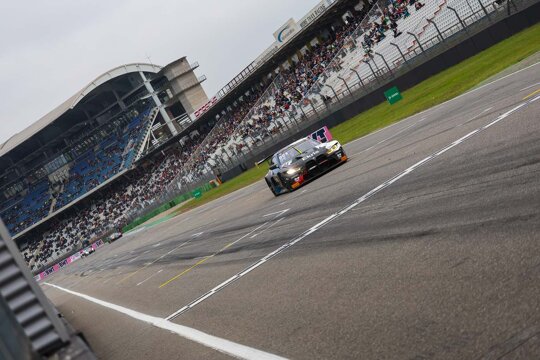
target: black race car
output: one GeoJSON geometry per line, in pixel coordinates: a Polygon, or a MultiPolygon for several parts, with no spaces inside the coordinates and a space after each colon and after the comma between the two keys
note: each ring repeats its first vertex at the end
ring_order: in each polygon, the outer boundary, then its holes
{"type": "Polygon", "coordinates": [[[339,142],[334,140],[326,143],[321,143],[310,138],[306,138],[297,141],[287,146],[268,158],[262,160],[259,164],[269,159],[269,171],[265,178],[266,183],[274,195],[277,196],[285,192],[291,192],[298,188],[303,184],[339,165],[347,161],[347,157],[344,150],[339,142]]]}

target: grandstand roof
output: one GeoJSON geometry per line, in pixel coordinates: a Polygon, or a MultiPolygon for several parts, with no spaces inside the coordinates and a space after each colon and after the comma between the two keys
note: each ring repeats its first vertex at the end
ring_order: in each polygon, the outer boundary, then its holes
{"type": "Polygon", "coordinates": [[[101,85],[113,79],[126,74],[140,71],[150,73],[157,73],[163,68],[157,65],[144,63],[134,63],[118,66],[108,71],[99,76],[82,89],[56,108],[22,131],[14,135],[4,143],[0,145],[0,158],[36,134],[41,130],[50,125],[61,116],[69,110],[74,108],[84,97],[101,85]]]}

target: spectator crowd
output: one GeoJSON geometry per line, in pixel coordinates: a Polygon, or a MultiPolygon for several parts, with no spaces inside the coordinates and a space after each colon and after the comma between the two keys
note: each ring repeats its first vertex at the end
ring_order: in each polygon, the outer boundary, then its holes
{"type": "MultiPolygon", "coordinates": [[[[358,30],[362,29],[363,37],[358,41],[368,56],[376,44],[386,37],[389,31],[399,37],[398,21],[409,16],[409,5],[419,9],[424,5],[416,0],[392,0],[387,6],[376,11],[368,23],[362,22],[368,10],[347,16],[343,24],[334,27],[325,39],[307,47],[296,61],[282,67],[275,73],[263,79],[257,87],[242,95],[234,104],[229,112],[216,121],[215,126],[203,128],[182,139],[176,147],[152,159],[144,160],[123,178],[92,196],[90,201],[83,201],[77,210],[70,209],[51,220],[51,224],[44,234],[30,234],[22,255],[34,271],[79,246],[83,241],[94,239],[108,230],[121,228],[127,220],[126,214],[146,207],[164,194],[172,184],[180,180],[197,178],[234,155],[246,151],[246,147],[255,146],[257,142],[282,131],[282,127],[287,126],[286,121],[280,120],[301,117],[308,93],[320,91],[317,84],[325,81],[331,71],[340,70],[343,53],[351,42],[350,51],[356,49],[358,30]]],[[[51,210],[58,209],[79,198],[131,165],[137,145],[148,128],[146,120],[151,110],[146,108],[131,114],[129,123],[120,131],[112,132],[97,145],[86,152],[72,164],[68,175],[53,194],[47,186],[31,190],[29,201],[38,204],[33,207],[25,207],[25,202],[18,203],[1,213],[14,235],[48,215],[51,210]],[[32,213],[21,221],[17,214],[23,208],[32,213]]]]}

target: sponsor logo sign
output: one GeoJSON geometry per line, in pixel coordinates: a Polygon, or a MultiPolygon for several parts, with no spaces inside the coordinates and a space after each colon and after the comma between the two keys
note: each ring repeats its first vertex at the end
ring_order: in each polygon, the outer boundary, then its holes
{"type": "Polygon", "coordinates": [[[317,5],[305,16],[300,20],[299,25],[301,29],[303,29],[308,26],[312,23],[323,14],[325,13],[330,6],[336,2],[336,0],[323,0],[317,5]]]}
{"type": "Polygon", "coordinates": [[[315,140],[319,141],[323,143],[331,141],[333,139],[332,135],[327,126],[324,126],[324,127],[312,133],[309,137],[315,140]]]}
{"type": "Polygon", "coordinates": [[[202,106],[197,110],[193,113],[194,120],[195,119],[197,119],[205,113],[212,107],[217,103],[219,97],[215,96],[214,97],[210,99],[207,103],[202,106]]]}
{"type": "Polygon", "coordinates": [[[399,90],[396,86],[395,86],[390,89],[384,92],[384,94],[387,100],[391,105],[399,101],[403,98],[399,90]]]}
{"type": "Polygon", "coordinates": [[[74,262],[82,258],[82,254],[86,249],[93,248],[94,250],[104,245],[103,240],[98,240],[90,246],[84,249],[83,249],[67,258],[63,260],[42,272],[33,278],[37,281],[41,281],[48,277],[52,274],[56,272],[74,262]]]}
{"type": "Polygon", "coordinates": [[[274,36],[278,44],[281,45],[288,41],[291,37],[297,33],[300,29],[297,24],[295,20],[291,18],[282,26],[275,32],[274,31],[274,36]]]}
{"type": "Polygon", "coordinates": [[[202,196],[202,191],[199,187],[198,189],[194,190],[192,194],[194,198],[201,198],[202,196]]]}

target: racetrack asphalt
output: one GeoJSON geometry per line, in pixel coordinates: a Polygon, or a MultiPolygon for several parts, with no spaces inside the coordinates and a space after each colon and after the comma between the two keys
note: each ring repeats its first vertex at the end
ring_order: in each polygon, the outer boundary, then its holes
{"type": "Polygon", "coordinates": [[[540,63],[345,145],[350,161],[293,193],[274,197],[262,181],[148,229],[127,236],[48,278],[42,288],[71,324],[85,334],[98,356],[104,359],[191,359],[258,358],[257,353],[240,353],[234,346],[207,341],[191,341],[184,333],[150,324],[143,315],[164,319],[204,333],[273,355],[297,359],[540,359],[540,100],[540,63]],[[83,294],[107,303],[90,302],[83,294]]]}

